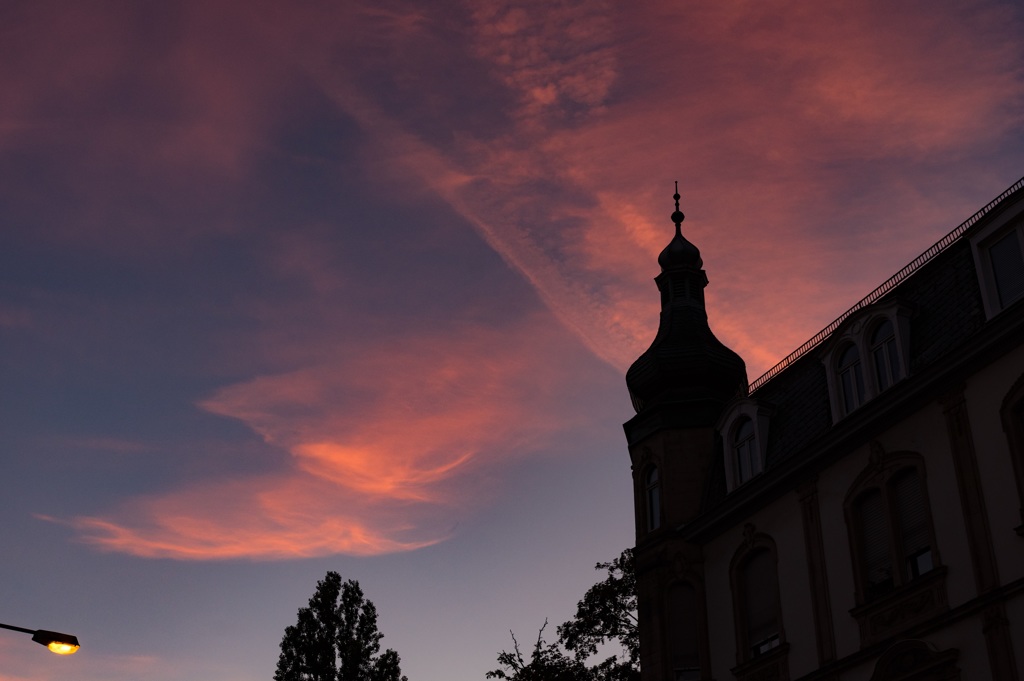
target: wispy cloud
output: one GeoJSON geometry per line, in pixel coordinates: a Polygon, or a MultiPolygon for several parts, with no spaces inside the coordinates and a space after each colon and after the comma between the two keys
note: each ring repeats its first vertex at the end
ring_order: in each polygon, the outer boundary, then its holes
{"type": "MultiPolygon", "coordinates": [[[[170,258],[186,272],[195,253],[225,234],[247,247],[254,274],[297,294],[287,303],[273,291],[220,301],[250,326],[222,330],[207,370],[231,378],[199,402],[207,412],[240,421],[280,452],[280,470],[192,484],[74,521],[87,540],[109,550],[177,558],[262,558],[407,550],[447,537],[461,507],[474,503],[472,479],[568,426],[574,412],[554,398],[580,380],[567,374],[577,347],[544,314],[510,315],[500,328],[418,321],[397,339],[385,308],[369,311],[350,304],[374,291],[340,268],[334,250],[365,237],[356,226],[284,216],[278,226],[243,209],[255,201],[307,209],[295,170],[315,166],[325,194],[344,188],[445,209],[504,259],[577,342],[620,372],[651,342],[657,322],[656,254],[669,239],[672,181],[680,179],[686,233],[705,254],[713,330],[745,358],[753,379],[977,207],[977,199],[1000,190],[1009,160],[994,168],[986,156],[1008,141],[1018,143],[1024,88],[1019,12],[1001,3],[938,12],[932,4],[909,2],[758,5],[750,2],[464,2],[435,6],[393,1],[290,5],[185,2],[156,17],[107,11],[55,13],[24,4],[22,30],[2,47],[18,67],[0,73],[0,149],[61,158],[28,174],[13,162],[0,177],[21,211],[9,232],[72,250],[86,249],[130,270],[170,258]],[[287,132],[304,128],[307,118],[346,128],[340,152],[312,133],[304,149],[293,149],[287,132]],[[38,45],[32,35],[47,31],[53,40],[38,45]]],[[[29,328],[34,312],[0,307],[0,328],[29,328]]],[[[410,250],[424,237],[411,229],[401,235],[410,250]]],[[[474,319],[470,312],[452,309],[451,319],[474,319]]]]}
{"type": "Polygon", "coordinates": [[[654,255],[670,234],[667,218],[672,179],[681,178],[689,233],[710,255],[712,320],[756,371],[765,369],[851,302],[850,282],[864,293],[901,263],[886,259],[898,244],[908,259],[964,216],[920,202],[903,178],[914,166],[949,162],[1011,133],[1021,124],[1021,51],[1002,22],[1016,18],[997,8],[965,16],[908,9],[893,13],[866,6],[762,8],[743,3],[653,4],[625,9],[591,2],[568,24],[567,4],[474,7],[474,50],[517,97],[516,124],[485,138],[462,136],[456,149],[402,131],[402,113],[378,108],[362,119],[368,131],[387,130],[396,159],[414,170],[480,231],[481,235],[533,284],[549,307],[600,356],[622,370],[652,336],[654,255]],[[864,210],[838,215],[831,206],[860,192],[864,210]],[[594,86],[581,95],[558,84],[578,78],[594,86]],[[869,265],[846,271],[851,248],[869,265]]]}
{"type": "Polygon", "coordinates": [[[282,473],[248,476],[244,471],[230,481],[202,483],[151,498],[138,499],[107,516],[77,518],[72,524],[98,547],[146,556],[186,559],[281,558],[346,553],[363,555],[415,549],[447,537],[462,511],[486,499],[480,468],[503,465],[535,450],[552,433],[570,424],[572,410],[555,413],[555,402],[569,378],[571,343],[536,318],[532,323],[500,330],[469,327],[443,337],[410,337],[377,344],[318,365],[283,374],[264,376],[219,390],[200,405],[210,412],[240,420],[290,457],[282,473]]]}

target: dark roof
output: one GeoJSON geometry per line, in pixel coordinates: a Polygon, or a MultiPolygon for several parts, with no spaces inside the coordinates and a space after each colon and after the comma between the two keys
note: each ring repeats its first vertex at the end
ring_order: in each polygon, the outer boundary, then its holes
{"type": "Polygon", "coordinates": [[[974,225],[1013,194],[1024,188],[1024,176],[993,200],[955,228],[923,253],[879,286],[818,333],[750,384],[749,392],[753,393],[826,339],[853,313],[877,301],[919,269],[954,243],[974,225]]]}
{"type": "MultiPolygon", "coordinates": [[[[751,397],[774,407],[768,433],[766,472],[776,468],[792,468],[784,463],[800,463],[795,457],[813,457],[815,446],[829,440],[830,431],[844,425],[853,415],[833,425],[826,372],[821,356],[823,352],[811,352],[840,330],[846,320],[859,312],[869,314],[872,306],[897,302],[911,310],[908,384],[917,376],[968,353],[985,331],[986,320],[979,281],[969,240],[972,227],[995,210],[1009,205],[1008,198],[1017,193],[1024,194],[1023,178],[858,303],[782,362],[752,384],[751,397]]],[[[708,511],[726,499],[723,446],[719,443],[714,464],[705,489],[703,508],[708,511]]],[[[756,487],[768,484],[770,480],[761,480],[756,487]]]]}

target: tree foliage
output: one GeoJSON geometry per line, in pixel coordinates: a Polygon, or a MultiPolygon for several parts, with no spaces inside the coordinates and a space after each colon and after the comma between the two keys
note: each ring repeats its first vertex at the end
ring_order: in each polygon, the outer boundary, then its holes
{"type": "Polygon", "coordinates": [[[580,661],[567,656],[556,644],[546,642],[542,635],[547,625],[546,621],[539,631],[537,639],[528,661],[524,658],[514,634],[512,636],[514,646],[512,651],[502,651],[497,658],[502,668],[485,674],[488,679],[503,679],[507,681],[592,681],[590,670],[580,661]]]}
{"type": "Polygon", "coordinates": [[[547,643],[543,637],[544,625],[540,630],[529,660],[525,659],[513,634],[513,652],[503,651],[497,658],[501,668],[487,673],[487,678],[496,678],[508,681],[639,681],[639,641],[636,610],[637,605],[635,569],[632,549],[626,549],[613,561],[597,564],[594,569],[606,571],[605,579],[591,587],[579,602],[574,617],[557,628],[559,643],[547,643]],[[616,645],[620,647],[622,655],[614,654],[596,663],[591,662],[594,656],[616,645]]]}
{"type": "Polygon", "coordinates": [[[281,643],[281,652],[273,681],[408,681],[401,674],[398,655],[392,648],[380,653],[380,641],[383,637],[377,627],[377,612],[372,602],[366,599],[357,581],[349,580],[343,583],[339,574],[331,570],[317,585],[316,590],[307,607],[299,608],[297,625],[287,627],[281,643]]]}
{"type": "Polygon", "coordinates": [[[626,549],[613,561],[596,564],[595,569],[607,571],[606,578],[589,589],[578,603],[574,618],[558,627],[559,641],[580,660],[587,659],[599,653],[599,647],[617,643],[628,656],[628,660],[620,660],[617,655],[607,658],[597,666],[607,672],[599,678],[606,679],[629,679],[631,672],[639,670],[639,639],[637,621],[637,604],[636,581],[632,549],[626,549]]]}

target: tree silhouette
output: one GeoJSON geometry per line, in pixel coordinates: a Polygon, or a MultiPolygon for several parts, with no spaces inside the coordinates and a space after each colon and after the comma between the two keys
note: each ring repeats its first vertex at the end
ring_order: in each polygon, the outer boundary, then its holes
{"type": "Polygon", "coordinates": [[[377,612],[372,602],[366,599],[357,581],[349,580],[342,583],[339,573],[331,571],[319,583],[307,607],[299,608],[297,624],[286,628],[281,644],[281,651],[273,681],[408,681],[401,673],[398,654],[392,648],[380,653],[380,641],[383,637],[377,627],[377,612]]]}
{"type": "Polygon", "coordinates": [[[596,564],[595,569],[607,571],[605,579],[591,587],[579,602],[574,617],[558,627],[558,643],[547,643],[542,636],[548,621],[541,628],[529,658],[524,656],[514,635],[512,651],[502,651],[497,659],[501,667],[486,674],[486,678],[510,681],[638,681],[640,677],[635,566],[632,550],[627,548],[613,561],[596,564]],[[612,655],[597,663],[592,662],[593,656],[617,644],[625,655],[612,655]]]}
{"type": "Polygon", "coordinates": [[[502,668],[485,673],[487,679],[501,679],[507,681],[594,681],[591,672],[583,663],[568,656],[555,644],[548,644],[543,637],[543,632],[547,624],[546,620],[539,632],[529,659],[525,659],[513,632],[512,637],[514,646],[512,651],[502,651],[497,659],[502,668]]]}
{"type": "Polygon", "coordinates": [[[606,578],[589,589],[578,603],[574,617],[558,627],[559,639],[566,649],[573,652],[577,660],[585,660],[599,652],[599,647],[611,643],[618,643],[628,656],[624,661],[614,654],[592,668],[597,678],[611,680],[625,680],[639,678],[639,638],[637,622],[637,601],[635,565],[632,549],[626,549],[613,561],[596,564],[595,569],[607,571],[606,578]]]}

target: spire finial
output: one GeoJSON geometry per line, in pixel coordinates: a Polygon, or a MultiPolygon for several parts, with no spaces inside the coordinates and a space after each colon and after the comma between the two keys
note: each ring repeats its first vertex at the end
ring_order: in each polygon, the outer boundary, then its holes
{"type": "Polygon", "coordinates": [[[681,224],[685,218],[684,214],[680,210],[679,204],[680,196],[678,192],[678,179],[675,182],[675,192],[673,196],[675,203],[675,211],[671,214],[671,219],[675,224],[677,235],[681,235],[681,224]]]}

